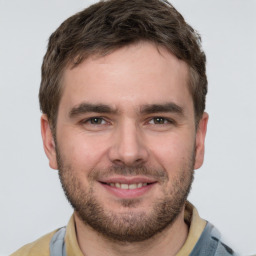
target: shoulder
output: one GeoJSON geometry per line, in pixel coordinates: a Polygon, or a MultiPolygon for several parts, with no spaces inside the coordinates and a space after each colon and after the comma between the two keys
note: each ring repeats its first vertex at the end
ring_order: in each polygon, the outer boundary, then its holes
{"type": "Polygon", "coordinates": [[[238,254],[234,252],[231,248],[226,245],[221,238],[221,234],[220,233],[212,224],[208,222],[201,236],[193,250],[191,254],[191,256],[197,256],[201,255],[203,256],[207,255],[224,256],[237,256],[238,254]]]}
{"type": "Polygon", "coordinates": [[[34,255],[41,256],[49,256],[49,244],[53,236],[56,232],[58,230],[56,230],[43,236],[37,240],[31,243],[25,245],[18,250],[9,256],[30,256],[34,255]]]}

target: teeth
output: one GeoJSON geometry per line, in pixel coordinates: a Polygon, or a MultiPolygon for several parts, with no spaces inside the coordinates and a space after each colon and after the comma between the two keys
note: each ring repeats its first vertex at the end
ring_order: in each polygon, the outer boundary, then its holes
{"type": "Polygon", "coordinates": [[[138,187],[137,184],[130,184],[129,187],[129,189],[136,189],[138,187]]]}
{"type": "Polygon", "coordinates": [[[140,188],[148,185],[146,184],[148,183],[139,183],[129,184],[113,183],[108,183],[108,185],[111,185],[109,186],[123,189],[131,189],[129,190],[140,188]]]}
{"type": "Polygon", "coordinates": [[[127,184],[121,184],[121,189],[128,189],[129,187],[129,185],[127,184]]]}

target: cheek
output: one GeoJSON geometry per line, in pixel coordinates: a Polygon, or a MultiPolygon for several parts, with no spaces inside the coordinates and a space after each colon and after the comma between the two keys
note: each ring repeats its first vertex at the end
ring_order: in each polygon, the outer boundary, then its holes
{"type": "Polygon", "coordinates": [[[65,161],[65,162],[73,167],[73,169],[81,169],[85,171],[88,171],[96,167],[99,162],[103,158],[105,149],[104,147],[105,143],[100,136],[87,136],[82,132],[74,132],[62,131],[62,135],[58,137],[58,146],[61,151],[61,156],[65,161]]]}
{"type": "Polygon", "coordinates": [[[167,171],[175,174],[179,170],[190,160],[193,154],[194,146],[194,140],[191,139],[191,134],[186,136],[186,135],[181,136],[178,134],[173,134],[169,136],[165,136],[161,138],[153,139],[151,137],[151,142],[150,150],[153,157],[157,162],[161,166],[167,171]]]}

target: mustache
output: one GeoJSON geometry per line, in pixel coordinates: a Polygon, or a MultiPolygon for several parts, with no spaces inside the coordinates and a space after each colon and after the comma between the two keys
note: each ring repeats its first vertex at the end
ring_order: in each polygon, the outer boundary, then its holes
{"type": "Polygon", "coordinates": [[[161,182],[170,180],[169,179],[169,177],[166,171],[162,169],[156,169],[151,167],[141,166],[132,167],[124,166],[111,166],[111,167],[104,169],[94,169],[90,172],[88,176],[90,180],[97,180],[110,177],[114,175],[131,176],[139,176],[139,175],[148,177],[156,180],[161,182]]]}

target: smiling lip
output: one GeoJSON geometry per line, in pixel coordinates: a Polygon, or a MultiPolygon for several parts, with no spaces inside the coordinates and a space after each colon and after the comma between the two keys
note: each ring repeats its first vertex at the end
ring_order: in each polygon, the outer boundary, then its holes
{"type": "Polygon", "coordinates": [[[104,180],[100,180],[99,182],[107,191],[111,193],[115,196],[121,198],[134,198],[139,197],[143,195],[147,192],[152,189],[152,187],[158,182],[155,180],[151,179],[147,177],[111,177],[113,178],[108,178],[104,180]]]}

